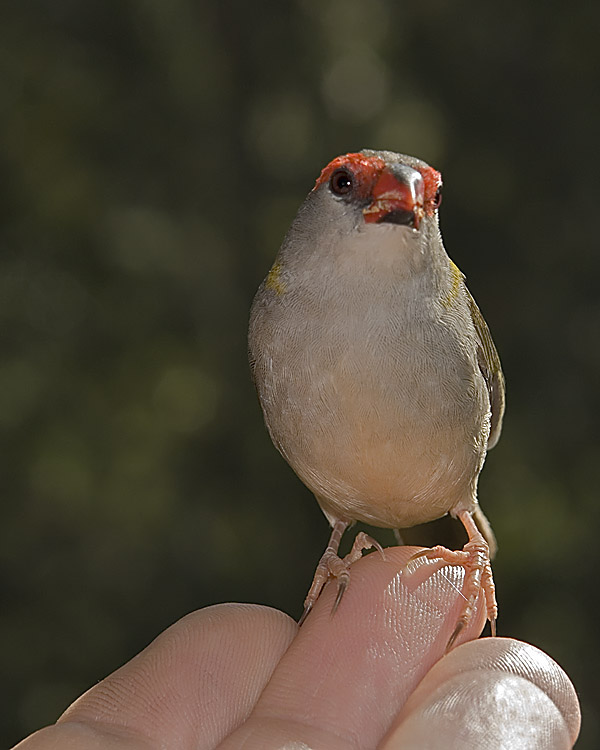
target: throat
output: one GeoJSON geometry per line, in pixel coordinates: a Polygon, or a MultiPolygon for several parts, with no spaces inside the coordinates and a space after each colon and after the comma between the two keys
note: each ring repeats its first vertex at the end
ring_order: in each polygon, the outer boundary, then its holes
{"type": "Polygon", "coordinates": [[[340,252],[336,254],[340,272],[346,275],[351,275],[363,279],[373,276],[395,280],[416,276],[426,271],[427,263],[425,249],[419,235],[410,228],[390,225],[371,225],[353,233],[347,241],[341,244],[340,252]]]}

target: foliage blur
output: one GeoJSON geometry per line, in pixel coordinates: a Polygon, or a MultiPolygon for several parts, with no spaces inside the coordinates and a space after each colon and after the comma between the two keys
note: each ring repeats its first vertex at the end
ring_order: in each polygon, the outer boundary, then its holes
{"type": "MultiPolygon", "coordinates": [[[[508,384],[508,409],[503,438],[488,459],[479,494],[501,545],[494,567],[500,604],[499,633],[532,642],[550,653],[571,674],[584,706],[581,749],[599,746],[597,627],[599,419],[599,257],[594,205],[597,197],[600,5],[542,1],[473,4],[438,0],[407,4],[388,0],[204,0],[29,0],[5,0],[0,11],[0,163],[3,174],[0,234],[0,420],[2,441],[0,521],[0,742],[4,747],[55,718],[77,695],[139,651],[160,631],[189,611],[218,601],[237,600],[267,603],[296,616],[329,533],[316,502],[270,445],[249,377],[245,341],[249,302],[299,204],[325,162],[338,154],[368,146],[417,154],[442,170],[446,179],[442,226],[449,253],[466,273],[500,350],[508,384]]],[[[455,523],[416,529],[412,542],[449,542],[455,523]]]]}

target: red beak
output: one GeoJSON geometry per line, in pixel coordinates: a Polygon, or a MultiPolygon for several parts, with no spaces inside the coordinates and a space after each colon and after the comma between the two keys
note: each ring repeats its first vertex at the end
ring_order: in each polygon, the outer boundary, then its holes
{"type": "Polygon", "coordinates": [[[396,165],[386,168],[382,171],[372,191],[373,202],[363,212],[366,223],[390,223],[410,226],[415,229],[419,228],[424,212],[424,183],[420,172],[404,165],[396,165]]]}

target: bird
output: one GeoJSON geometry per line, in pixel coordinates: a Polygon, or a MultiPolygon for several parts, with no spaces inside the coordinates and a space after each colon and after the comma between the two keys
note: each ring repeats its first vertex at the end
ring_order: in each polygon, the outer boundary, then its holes
{"type": "Polygon", "coordinates": [[[431,521],[449,513],[463,523],[469,539],[461,551],[435,546],[414,555],[464,567],[463,589],[464,603],[448,645],[450,649],[471,617],[477,597],[482,590],[493,635],[498,611],[490,560],[497,548],[493,532],[478,503],[477,484],[487,453],[499,440],[505,407],[505,383],[499,357],[486,322],[465,283],[465,277],[446,252],[439,226],[442,174],[418,158],[389,151],[366,149],[337,157],[325,166],[292,222],[273,263],[252,301],[248,334],[250,368],[268,432],[276,448],[316,498],[332,530],[305,601],[303,622],[329,578],[338,580],[335,612],[350,581],[350,567],[368,548],[381,546],[363,531],[357,535],[351,552],[342,559],[338,554],[342,533],[357,521],[377,527],[399,529],[431,521]]]}

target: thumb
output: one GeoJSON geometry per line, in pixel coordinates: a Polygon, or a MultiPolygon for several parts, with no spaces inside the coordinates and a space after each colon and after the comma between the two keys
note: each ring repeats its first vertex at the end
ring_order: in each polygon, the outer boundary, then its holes
{"type": "Polygon", "coordinates": [[[503,638],[487,638],[463,644],[448,654],[431,669],[408,700],[381,746],[381,750],[399,750],[403,748],[442,748],[446,750],[473,747],[483,750],[569,750],[576,741],[580,726],[580,708],[574,688],[564,671],[546,654],[530,644],[503,638]]]}

